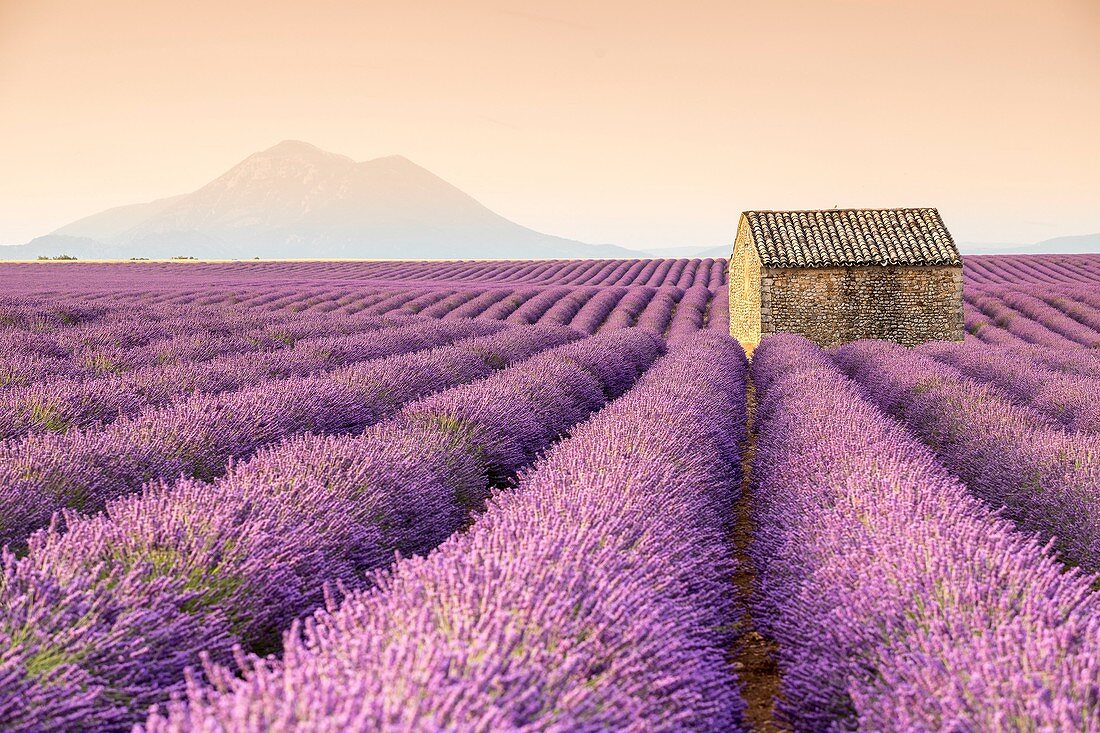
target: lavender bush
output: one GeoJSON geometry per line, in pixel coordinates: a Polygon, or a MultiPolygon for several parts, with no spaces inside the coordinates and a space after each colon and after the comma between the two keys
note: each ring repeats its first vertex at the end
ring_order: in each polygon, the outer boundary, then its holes
{"type": "Polygon", "coordinates": [[[250,662],[244,681],[211,669],[219,689],[190,685],[190,704],[174,703],[147,723],[150,731],[215,730],[259,731],[416,730],[737,730],[743,707],[726,653],[731,641],[733,561],[727,535],[737,484],[737,456],[745,428],[744,357],[736,343],[721,335],[701,335],[683,343],[651,369],[634,389],[583,425],[523,477],[517,489],[498,496],[469,532],[454,536],[427,557],[400,560],[370,591],[353,594],[338,610],[320,613],[303,631],[288,634],[285,662],[250,662]]]}
{"type": "Polygon", "coordinates": [[[951,367],[923,355],[886,342],[863,341],[842,346],[835,351],[835,360],[864,387],[870,399],[888,412],[899,417],[934,450],[941,461],[967,484],[972,492],[993,507],[1005,507],[1005,515],[1026,531],[1039,532],[1045,540],[1053,539],[1059,554],[1065,561],[1091,571],[1100,570],[1100,435],[1067,432],[1050,418],[1033,409],[1014,404],[991,387],[968,379],[951,367]]]}
{"type": "Polygon", "coordinates": [[[423,322],[346,336],[311,338],[298,341],[290,348],[265,352],[246,352],[202,361],[151,367],[93,380],[69,379],[55,380],[0,394],[0,439],[8,439],[35,432],[62,432],[97,422],[106,423],[113,419],[170,403],[176,399],[194,393],[214,394],[248,387],[267,380],[306,376],[331,370],[354,363],[417,350],[471,335],[468,329],[443,330],[425,329],[423,322]]]}
{"type": "MultiPolygon", "coordinates": [[[[933,343],[920,348],[921,352],[955,368],[972,379],[992,384],[1014,401],[1031,407],[1071,430],[1100,434],[1100,400],[1095,396],[1100,395],[1100,378],[1056,371],[1041,361],[1027,358],[1026,352],[1010,348],[992,348],[987,345],[972,342],[967,344],[933,343]]],[[[1080,365],[1085,369],[1088,361],[1093,361],[1088,354],[1081,354],[1080,365]]],[[[1072,358],[1078,353],[1070,351],[1068,355],[1072,358]]]]}
{"type": "MultiPolygon", "coordinates": [[[[83,512],[100,511],[107,500],[136,491],[146,482],[184,475],[209,480],[221,475],[230,459],[244,459],[260,447],[299,433],[354,433],[394,412],[404,403],[454,385],[486,376],[491,371],[543,350],[579,338],[579,333],[560,327],[538,326],[512,330],[447,347],[367,362],[324,375],[276,381],[221,395],[197,395],[172,406],[117,421],[100,431],[76,431],[63,435],[34,435],[0,447],[0,541],[20,542],[33,530],[46,525],[54,512],[67,508],[83,512]]],[[[486,325],[470,321],[449,323],[444,330],[450,341],[457,329],[467,328],[470,334],[485,333],[486,325]]],[[[425,328],[427,333],[438,333],[443,321],[425,328]]]]}
{"type": "Polygon", "coordinates": [[[754,356],[753,372],[761,397],[754,468],[755,494],[753,557],[759,572],[759,595],[754,616],[777,642],[783,694],[780,710],[797,730],[1100,730],[1100,603],[1090,588],[1092,577],[1064,569],[1030,536],[1021,534],[971,495],[904,428],[867,403],[859,389],[831,366],[820,350],[799,336],[766,338],[754,356]]]}
{"type": "Polygon", "coordinates": [[[89,518],[69,517],[67,533],[52,530],[32,537],[28,557],[8,562],[0,589],[0,602],[19,619],[37,619],[33,628],[0,626],[1,656],[24,675],[0,694],[0,710],[19,709],[19,714],[0,718],[3,729],[31,730],[45,721],[88,729],[118,728],[143,717],[147,706],[183,689],[183,666],[198,663],[200,652],[227,663],[236,644],[258,652],[272,649],[281,629],[323,602],[325,589],[361,587],[366,571],[386,566],[397,553],[425,553],[461,527],[487,494],[491,480],[502,481],[518,467],[512,460],[528,458],[611,397],[623,392],[657,355],[661,345],[644,333],[624,333],[595,338],[550,350],[474,384],[458,387],[405,407],[401,415],[355,438],[307,437],[264,452],[211,487],[189,479],[173,487],[150,487],[143,495],[110,503],[105,514],[89,518]],[[72,696],[72,704],[62,704],[53,691],[58,684],[98,693],[72,696]],[[66,634],[80,608],[84,613],[79,636],[66,634]],[[140,613],[157,608],[155,619],[140,613]]]}

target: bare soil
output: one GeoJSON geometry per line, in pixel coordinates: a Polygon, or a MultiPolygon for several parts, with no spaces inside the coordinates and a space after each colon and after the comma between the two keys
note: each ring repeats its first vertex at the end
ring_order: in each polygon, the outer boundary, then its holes
{"type": "Polygon", "coordinates": [[[753,459],[755,454],[755,432],[754,419],[756,404],[754,385],[750,381],[747,387],[748,415],[748,440],[742,455],[742,480],[740,497],[735,507],[736,519],[732,537],[738,568],[734,576],[743,615],[738,626],[738,633],[730,658],[742,686],[742,693],[747,703],[746,722],[753,731],[768,733],[790,730],[775,719],[775,703],[780,694],[780,676],[775,656],[777,646],[775,642],[759,633],[754,622],[749,602],[756,590],[756,570],[747,552],[755,531],[752,516],[753,489],[751,480],[753,459]]]}

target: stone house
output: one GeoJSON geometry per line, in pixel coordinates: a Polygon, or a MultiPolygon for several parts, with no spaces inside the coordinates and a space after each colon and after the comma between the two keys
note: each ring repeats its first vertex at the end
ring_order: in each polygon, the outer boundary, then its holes
{"type": "Polygon", "coordinates": [[[743,211],[728,268],[731,334],[750,350],[765,335],[777,332],[798,332],[825,347],[860,339],[885,339],[909,346],[929,341],[964,339],[961,255],[936,208],[858,209],[809,211],[743,211]]]}

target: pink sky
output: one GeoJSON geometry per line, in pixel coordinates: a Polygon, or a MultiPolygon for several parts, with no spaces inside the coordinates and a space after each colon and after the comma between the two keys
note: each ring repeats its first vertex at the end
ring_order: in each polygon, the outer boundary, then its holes
{"type": "Polygon", "coordinates": [[[444,2],[265,2],[121,0],[0,0],[0,243],[18,243],[100,209],[193,190],[254,151],[292,137],[359,159],[402,153],[515,221],[553,234],[632,247],[728,244],[742,209],[938,205],[958,240],[1021,242],[1100,230],[1100,3],[1096,0],[923,0],[604,2],[444,2]]]}

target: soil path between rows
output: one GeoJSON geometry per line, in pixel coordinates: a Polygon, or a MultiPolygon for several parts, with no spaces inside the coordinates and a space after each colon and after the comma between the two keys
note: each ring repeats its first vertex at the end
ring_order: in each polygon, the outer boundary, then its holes
{"type": "Polygon", "coordinates": [[[760,733],[773,733],[790,729],[775,718],[775,703],[780,694],[780,677],[775,654],[777,647],[775,642],[759,633],[753,618],[750,600],[756,591],[756,570],[748,552],[755,530],[752,517],[753,497],[752,471],[755,452],[755,422],[756,400],[755,389],[750,376],[747,385],[748,438],[742,454],[742,479],[739,498],[735,506],[735,521],[732,538],[737,564],[734,580],[743,616],[738,626],[738,633],[731,656],[731,662],[742,685],[742,693],[747,703],[746,722],[750,730],[760,733]]]}

